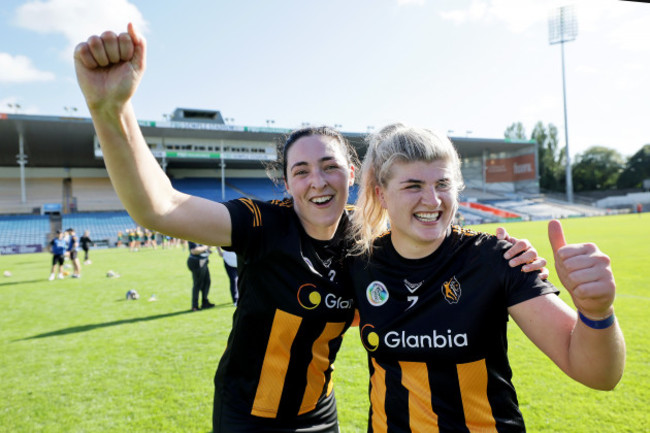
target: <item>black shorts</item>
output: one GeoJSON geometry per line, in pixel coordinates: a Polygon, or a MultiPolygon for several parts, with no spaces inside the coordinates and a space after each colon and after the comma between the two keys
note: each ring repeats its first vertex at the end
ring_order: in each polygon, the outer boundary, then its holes
{"type": "Polygon", "coordinates": [[[63,265],[64,263],[64,255],[60,254],[54,254],[52,258],[52,266],[57,265],[55,264],[63,265]]]}
{"type": "Polygon", "coordinates": [[[333,390],[330,395],[324,398],[315,410],[305,414],[294,417],[290,420],[262,418],[240,413],[232,408],[215,392],[213,419],[213,433],[340,433],[337,417],[336,402],[333,390]]]}
{"type": "Polygon", "coordinates": [[[71,260],[77,259],[78,253],[76,249],[74,250],[70,250],[69,252],[69,256],[71,260]]]}

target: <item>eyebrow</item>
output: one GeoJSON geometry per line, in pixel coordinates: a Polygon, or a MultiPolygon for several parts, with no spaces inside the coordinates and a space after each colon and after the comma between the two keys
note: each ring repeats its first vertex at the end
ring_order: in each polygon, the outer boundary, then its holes
{"type": "Polygon", "coordinates": [[[424,181],[417,179],[407,179],[405,180],[400,182],[401,184],[414,183],[424,183],[424,181]]]}
{"type": "MultiPolygon", "coordinates": [[[[418,179],[406,179],[400,182],[401,184],[414,183],[425,183],[425,181],[418,179]]],[[[447,177],[443,177],[443,178],[438,179],[434,182],[437,183],[443,182],[447,182],[451,181],[451,178],[447,177]]]]}
{"type": "MultiPolygon", "coordinates": [[[[306,161],[299,161],[295,163],[290,167],[290,170],[292,170],[296,167],[309,165],[310,164],[306,161]]],[[[333,156],[325,156],[318,160],[318,163],[321,163],[337,159],[333,156]]]]}

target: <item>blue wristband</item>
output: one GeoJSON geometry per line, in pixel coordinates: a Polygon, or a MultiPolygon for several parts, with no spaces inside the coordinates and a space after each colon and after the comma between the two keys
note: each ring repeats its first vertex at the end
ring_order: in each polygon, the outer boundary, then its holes
{"type": "Polygon", "coordinates": [[[604,319],[600,320],[592,320],[583,315],[580,311],[578,311],[579,317],[582,322],[589,327],[593,329],[605,329],[609,327],[613,324],[615,320],[615,316],[613,313],[608,317],[604,319]]]}

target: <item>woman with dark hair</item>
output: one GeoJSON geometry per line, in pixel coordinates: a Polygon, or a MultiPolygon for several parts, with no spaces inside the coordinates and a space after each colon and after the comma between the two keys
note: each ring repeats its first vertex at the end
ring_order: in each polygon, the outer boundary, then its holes
{"type": "Polygon", "coordinates": [[[221,203],[187,195],[175,190],[146,145],[130,103],[145,68],[145,40],[129,25],[129,32],[118,35],[108,31],[79,45],[75,51],[75,63],[79,82],[86,99],[103,151],[106,166],[118,195],[134,220],[141,225],[165,234],[203,244],[226,247],[236,252],[242,261],[239,282],[240,293],[227,346],[216,373],[213,426],[215,432],[290,432],[303,430],[313,432],[338,432],[336,405],[332,383],[332,364],[342,341],[342,336],[353,320],[354,310],[350,292],[338,282],[348,217],[344,210],[354,178],[354,156],[348,143],[336,130],[329,128],[305,128],[287,138],[281,160],[286,189],[292,198],[281,201],[265,202],[244,198],[221,203]]]}

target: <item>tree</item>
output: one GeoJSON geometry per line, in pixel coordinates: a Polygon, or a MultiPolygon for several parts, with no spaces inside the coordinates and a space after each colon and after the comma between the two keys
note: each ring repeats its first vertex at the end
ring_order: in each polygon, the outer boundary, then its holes
{"type": "Polygon", "coordinates": [[[506,128],[504,135],[506,139],[515,140],[527,140],[524,126],[521,122],[517,122],[506,128]]]}
{"type": "Polygon", "coordinates": [[[650,144],[646,144],[636,153],[628,159],[624,169],[618,178],[617,187],[622,189],[629,188],[641,188],[644,179],[650,179],[650,144]]]}
{"type": "Polygon", "coordinates": [[[541,189],[555,191],[563,191],[565,182],[563,175],[564,171],[565,149],[558,149],[557,127],[550,123],[546,128],[540,120],[535,126],[531,135],[531,139],[537,142],[538,148],[538,155],[540,186],[541,189]]]}
{"type": "Polygon", "coordinates": [[[576,155],[576,161],[572,167],[572,172],[575,191],[582,191],[615,189],[619,176],[623,169],[624,165],[624,160],[620,153],[615,150],[601,146],[593,146],[581,154],[576,155]]]}

